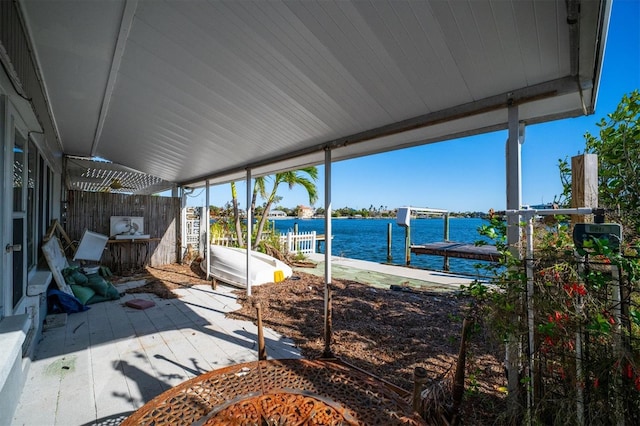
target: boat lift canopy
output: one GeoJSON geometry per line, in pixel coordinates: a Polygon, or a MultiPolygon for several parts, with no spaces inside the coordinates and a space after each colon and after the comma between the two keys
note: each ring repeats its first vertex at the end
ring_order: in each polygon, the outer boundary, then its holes
{"type": "Polygon", "coordinates": [[[405,227],[409,227],[410,223],[411,215],[412,211],[417,212],[433,213],[448,214],[448,210],[428,208],[417,207],[406,206],[398,208],[396,216],[396,223],[400,226],[405,227]]]}

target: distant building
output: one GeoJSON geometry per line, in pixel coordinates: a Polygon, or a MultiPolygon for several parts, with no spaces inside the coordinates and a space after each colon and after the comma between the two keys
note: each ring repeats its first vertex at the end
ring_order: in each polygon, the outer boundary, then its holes
{"type": "Polygon", "coordinates": [[[315,210],[314,208],[306,206],[299,206],[298,211],[298,218],[301,219],[306,219],[311,218],[314,216],[315,210]]]}
{"type": "Polygon", "coordinates": [[[286,218],[287,216],[286,212],[279,210],[271,210],[268,215],[268,217],[269,219],[286,218]]]}

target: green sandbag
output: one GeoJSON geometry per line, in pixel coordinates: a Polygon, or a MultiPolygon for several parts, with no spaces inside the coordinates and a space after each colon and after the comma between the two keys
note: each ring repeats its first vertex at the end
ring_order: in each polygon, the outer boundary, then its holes
{"type": "Polygon", "coordinates": [[[120,299],[120,294],[118,290],[111,284],[109,284],[109,288],[107,292],[107,296],[111,298],[111,300],[115,300],[120,299]]]}
{"type": "Polygon", "coordinates": [[[75,297],[84,305],[88,304],[88,301],[95,295],[95,291],[88,287],[73,284],[75,285],[70,286],[73,292],[75,297]]]}
{"type": "Polygon", "coordinates": [[[87,305],[103,302],[111,300],[109,297],[103,296],[96,294],[93,297],[87,301],[87,305]]]}
{"type": "Polygon", "coordinates": [[[79,285],[84,285],[88,282],[88,278],[83,274],[79,271],[78,267],[68,267],[63,270],[62,273],[65,280],[68,285],[76,284],[79,285]]]}
{"type": "Polygon", "coordinates": [[[108,296],[109,284],[104,278],[97,273],[88,276],[88,281],[85,286],[93,289],[95,293],[101,296],[108,296]]]}
{"type": "Polygon", "coordinates": [[[120,295],[118,291],[112,284],[108,283],[108,287],[107,294],[103,296],[103,295],[96,294],[87,301],[87,304],[91,304],[108,301],[112,300],[116,300],[120,298],[120,295]]]}

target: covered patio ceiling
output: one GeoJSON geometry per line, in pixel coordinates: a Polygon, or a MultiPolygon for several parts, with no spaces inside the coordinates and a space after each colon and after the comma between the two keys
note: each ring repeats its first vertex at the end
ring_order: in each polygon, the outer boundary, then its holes
{"type": "Polygon", "coordinates": [[[125,0],[98,1],[20,0],[20,5],[49,102],[62,154],[86,157],[96,156],[186,187],[244,179],[248,168],[256,176],[323,162],[325,148],[331,148],[334,161],[507,128],[509,106],[519,106],[519,121],[529,124],[594,113],[609,17],[609,0],[431,1],[185,1],[125,0]]]}

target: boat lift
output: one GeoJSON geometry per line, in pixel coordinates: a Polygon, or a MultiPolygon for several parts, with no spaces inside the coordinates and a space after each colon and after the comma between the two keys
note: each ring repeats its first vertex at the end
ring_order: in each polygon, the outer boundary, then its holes
{"type": "MultiPolygon", "coordinates": [[[[405,261],[406,265],[410,265],[411,249],[410,224],[412,211],[413,212],[434,213],[443,215],[444,222],[443,229],[443,235],[444,241],[449,241],[449,214],[448,210],[428,208],[407,206],[398,208],[396,218],[396,223],[405,229],[405,261]]],[[[388,258],[390,258],[390,244],[388,244],[388,258]]],[[[446,261],[447,267],[448,267],[448,258],[446,261]]]]}
{"type": "Polygon", "coordinates": [[[446,210],[406,206],[398,209],[397,216],[397,224],[405,229],[405,261],[406,265],[410,265],[410,259],[411,253],[439,256],[443,257],[443,271],[449,271],[449,258],[452,257],[466,259],[497,262],[500,255],[495,246],[491,245],[477,246],[473,244],[453,242],[449,240],[449,212],[446,210]],[[416,245],[411,245],[410,232],[410,226],[411,212],[418,212],[442,214],[444,219],[443,230],[443,241],[416,245]]]}

